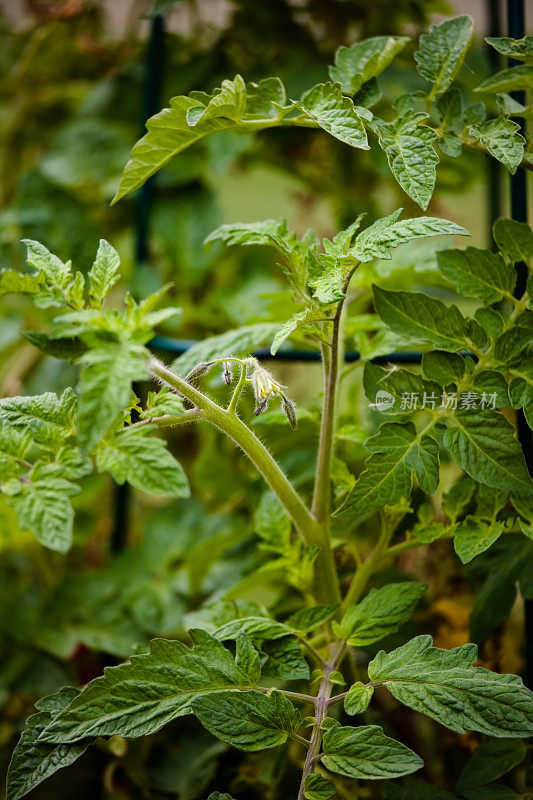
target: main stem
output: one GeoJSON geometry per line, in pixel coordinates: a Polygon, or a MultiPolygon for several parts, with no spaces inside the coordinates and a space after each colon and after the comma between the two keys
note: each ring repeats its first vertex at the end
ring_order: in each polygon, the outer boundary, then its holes
{"type": "Polygon", "coordinates": [[[202,417],[217,427],[232,439],[244,452],[249,458],[278,498],[298,531],[308,544],[317,546],[319,550],[316,562],[315,594],[319,602],[324,603],[338,602],[339,596],[338,581],[329,543],[324,537],[324,531],[266,447],[233,411],[224,409],[182,378],[175,374],[156,359],[150,361],[150,370],[154,376],[168,385],[185,397],[202,412],[202,417]]]}
{"type": "Polygon", "coordinates": [[[340,327],[343,303],[339,303],[333,322],[333,331],[330,349],[323,345],[322,351],[324,370],[324,396],[319,445],[315,478],[312,511],[317,520],[329,530],[331,465],[333,455],[338,379],[339,375],[339,351],[340,327]]]}
{"type": "Polygon", "coordinates": [[[322,679],[316,699],[315,722],[306,758],[303,769],[301,782],[297,800],[305,800],[305,784],[307,776],[313,772],[316,759],[319,755],[324,732],[322,728],[322,724],[327,714],[329,699],[331,695],[331,688],[330,675],[335,669],[335,663],[329,663],[325,665],[322,679]]]}
{"type": "Polygon", "coordinates": [[[321,550],[315,563],[315,592],[318,588],[323,574],[326,570],[331,574],[335,589],[335,602],[341,598],[331,544],[330,525],[331,497],[331,467],[334,449],[334,443],[338,381],[340,368],[340,333],[343,308],[343,301],[338,305],[333,322],[333,330],[330,349],[324,345],[322,351],[324,374],[324,398],[311,513],[319,524],[322,534],[321,550]]]}

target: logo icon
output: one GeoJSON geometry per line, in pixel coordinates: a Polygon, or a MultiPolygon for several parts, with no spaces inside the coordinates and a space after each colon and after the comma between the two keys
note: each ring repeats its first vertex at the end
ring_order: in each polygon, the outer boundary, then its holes
{"type": "Polygon", "coordinates": [[[395,403],[395,397],[388,392],[381,390],[376,393],[375,399],[374,406],[376,410],[382,412],[387,410],[393,407],[395,403]]]}

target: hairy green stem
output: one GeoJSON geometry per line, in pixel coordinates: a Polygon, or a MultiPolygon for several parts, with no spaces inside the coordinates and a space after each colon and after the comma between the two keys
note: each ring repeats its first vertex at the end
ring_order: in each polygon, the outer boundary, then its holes
{"type": "Polygon", "coordinates": [[[231,413],[236,413],[238,402],[246,384],[246,372],[247,372],[245,364],[240,364],[240,375],[229,404],[227,410],[231,413]]]}
{"type": "Polygon", "coordinates": [[[340,337],[343,302],[338,305],[333,322],[333,331],[330,351],[326,346],[322,346],[322,353],[324,372],[324,398],[311,513],[319,523],[322,534],[321,550],[315,563],[315,594],[323,577],[324,570],[330,574],[334,584],[334,601],[340,600],[340,592],[331,543],[330,528],[331,494],[331,465],[333,456],[336,415],[337,390],[340,368],[340,337]]]}
{"type": "Polygon", "coordinates": [[[343,304],[341,301],[338,306],[333,323],[333,330],[330,353],[324,347],[322,353],[323,357],[325,386],[322,417],[312,507],[312,512],[316,518],[326,530],[329,539],[331,464],[333,456],[338,382],[339,372],[340,332],[343,304]]]}
{"type": "Polygon", "coordinates": [[[327,714],[328,704],[330,698],[332,685],[330,681],[330,675],[335,669],[335,663],[330,663],[325,666],[318,693],[315,699],[316,708],[315,715],[315,722],[308,750],[303,769],[301,782],[297,800],[305,800],[305,784],[307,776],[313,772],[315,762],[320,752],[323,734],[322,724],[327,714]]]}
{"type": "Polygon", "coordinates": [[[149,367],[152,375],[185,397],[202,412],[202,417],[217,427],[234,441],[249,458],[278,498],[300,534],[308,544],[317,546],[319,551],[315,564],[316,568],[315,595],[318,601],[325,603],[337,602],[339,598],[339,591],[336,571],[328,541],[325,539],[322,527],[308,509],[303,500],[265,446],[236,414],[224,409],[182,378],[174,373],[156,359],[152,358],[149,367]]]}
{"type": "Polygon", "coordinates": [[[159,417],[144,419],[126,426],[120,432],[153,424],[157,424],[160,427],[169,427],[187,423],[196,420],[202,416],[202,412],[197,408],[186,410],[183,414],[177,415],[163,415],[159,417]]]}
{"type": "MultiPolygon", "coordinates": [[[[285,696],[290,699],[297,701],[315,704],[316,702],[316,698],[315,696],[299,693],[277,688],[277,691],[281,692],[285,696]]],[[[261,692],[267,694],[271,692],[272,688],[257,686],[256,689],[261,692]]]]}

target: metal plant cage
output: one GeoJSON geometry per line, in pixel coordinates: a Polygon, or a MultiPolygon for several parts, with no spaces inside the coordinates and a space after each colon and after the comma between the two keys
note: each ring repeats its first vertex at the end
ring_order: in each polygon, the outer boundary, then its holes
{"type": "MultiPolygon", "coordinates": [[[[158,13],[152,18],[145,60],[145,84],[142,108],[142,123],[159,110],[160,96],[164,73],[165,51],[164,45],[165,23],[164,15],[158,13]]],[[[525,35],[525,15],[524,0],[505,0],[505,8],[501,10],[499,0],[486,0],[489,33],[492,37],[506,35],[517,40],[525,35]],[[505,27],[500,19],[505,16],[505,27]]],[[[135,246],[136,264],[144,263],[149,255],[150,211],[155,191],[154,179],[150,178],[138,192],[135,210],[135,246]]],[[[124,548],[129,522],[130,488],[127,483],[115,489],[114,527],[111,544],[112,550],[117,553],[124,548]]],[[[519,222],[528,222],[527,178],[525,169],[520,168],[510,178],[510,217],[519,222]]],[[[533,689],[533,600],[525,599],[525,683],[533,689]]],[[[487,171],[488,227],[500,214],[501,170],[491,165],[487,171]]],[[[260,360],[272,359],[289,362],[319,362],[321,357],[319,352],[282,349],[273,357],[267,348],[260,348],[253,354],[260,360]]],[[[517,432],[529,472],[533,477],[533,434],[521,409],[517,413],[517,432]]],[[[152,350],[177,357],[196,343],[192,341],[156,336],[148,344],[152,350]]],[[[420,364],[423,353],[414,351],[401,351],[373,358],[373,363],[420,364]]],[[[520,297],[525,291],[528,270],[524,263],[516,264],[517,276],[515,295],[520,297]]],[[[343,356],[346,363],[355,363],[362,356],[356,351],[347,351],[343,356]]],[[[511,96],[521,104],[525,104],[525,92],[512,92],[511,96]]],[[[525,135],[525,119],[517,118],[521,133],[525,135]]],[[[517,66],[520,62],[509,58],[509,66],[517,66]]]]}

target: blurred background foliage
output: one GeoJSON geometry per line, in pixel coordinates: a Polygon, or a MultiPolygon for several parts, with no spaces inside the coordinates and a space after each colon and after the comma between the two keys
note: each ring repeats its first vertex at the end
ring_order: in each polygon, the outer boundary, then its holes
{"type": "MultiPolygon", "coordinates": [[[[403,205],[410,216],[420,213],[391,179],[381,151],[359,152],[313,130],[273,130],[253,137],[221,132],[176,158],[158,176],[149,203],[137,197],[108,207],[129,152],[148,114],[147,53],[151,14],[164,14],[166,28],[156,54],[163,77],[156,106],[177,94],[211,89],[238,72],[251,81],[277,73],[293,96],[324,78],[337,46],[378,34],[411,34],[413,41],[384,75],[385,95],[395,97],[419,87],[411,59],[417,37],[438,14],[452,15],[456,9],[440,0],[268,0],[103,3],[80,0],[20,2],[3,3],[0,43],[0,266],[23,267],[22,237],[37,239],[64,260],[71,258],[78,269],[89,269],[101,236],[120,251],[126,285],[138,297],[172,281],[171,300],[184,309],[179,324],[168,322],[164,334],[197,340],[250,322],[286,320],[293,308],[270,252],[259,248],[203,249],[203,238],[220,223],[284,216],[300,234],[310,226],[328,237],[364,210],[373,218],[403,205]],[[139,230],[149,229],[148,249],[139,246],[139,230]]],[[[125,548],[114,548],[115,487],[103,476],[89,476],[76,503],[75,546],[66,557],[44,549],[27,532],[20,531],[7,505],[0,506],[0,771],[4,772],[20,728],[35,699],[66,684],[80,684],[142,647],[155,635],[184,637],[187,625],[209,623],[209,603],[224,599],[228,615],[245,612],[251,598],[277,612],[295,608],[299,576],[283,553],[274,558],[257,544],[252,519],[265,487],[236,450],[212,430],[200,427],[169,435],[191,478],[194,501],[169,502],[137,492],[131,495],[125,548]]],[[[201,798],[217,773],[243,797],[285,798],[296,779],[277,752],[230,756],[192,721],[153,739],[128,744],[114,738],[38,788],[31,797],[201,798]]],[[[434,634],[437,646],[452,647],[468,640],[473,584],[483,581],[491,560],[466,579],[447,541],[403,555],[399,567],[377,577],[380,582],[396,579],[402,570],[430,584],[429,598],[412,625],[434,634]]],[[[60,390],[76,381],[74,369],[39,353],[20,334],[46,325],[46,315],[20,298],[3,298],[0,307],[0,392],[4,395],[60,390]]],[[[314,453],[309,446],[318,424],[320,369],[308,363],[272,367],[300,403],[301,428],[290,436],[276,411],[263,415],[256,428],[304,492],[312,479],[314,453]]],[[[469,153],[455,161],[444,156],[429,213],[457,220],[473,233],[473,245],[488,245],[487,161],[469,153]]],[[[473,743],[431,723],[396,713],[391,722],[428,762],[425,778],[446,785],[449,767],[456,776],[473,743]]],[[[358,470],[364,455],[362,443],[377,422],[361,394],[360,369],[351,365],[344,401],[336,480],[339,497],[349,486],[348,465],[358,470]]],[[[427,285],[441,293],[432,246],[401,249],[394,261],[372,267],[394,288],[427,285]]],[[[399,344],[369,317],[368,292],[362,291],[347,322],[348,346],[370,355],[388,352],[399,344]]],[[[483,662],[508,672],[521,670],[521,617],[518,604],[484,647],[483,662]]],[[[480,39],[470,52],[460,80],[477,85],[490,71],[480,39]]],[[[349,576],[354,566],[340,552],[339,568],[349,576]]],[[[444,479],[445,489],[458,477],[450,468],[444,479]]],[[[368,286],[373,275],[367,269],[359,288],[368,286]]],[[[221,382],[213,378],[210,389],[217,395],[221,382]]]]}

